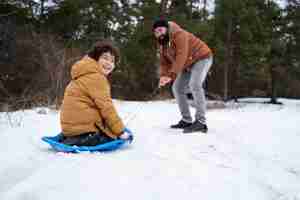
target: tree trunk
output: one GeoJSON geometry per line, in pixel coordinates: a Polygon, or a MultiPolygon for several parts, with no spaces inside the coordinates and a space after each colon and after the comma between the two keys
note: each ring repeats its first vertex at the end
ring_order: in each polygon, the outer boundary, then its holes
{"type": "MultiPolygon", "coordinates": [[[[233,94],[232,94],[234,101],[234,102],[238,102],[238,92],[237,90],[238,86],[237,81],[238,83],[238,73],[239,65],[240,65],[238,61],[236,62],[235,62],[233,71],[232,76],[233,76],[232,79],[232,90],[233,94]]],[[[239,59],[235,57],[234,61],[236,59],[239,59]]]]}
{"type": "Polygon", "coordinates": [[[226,42],[227,50],[225,54],[224,69],[224,84],[223,97],[224,101],[226,101],[228,100],[229,88],[229,70],[232,58],[232,46],[231,42],[232,34],[232,19],[230,19],[228,26],[226,37],[226,42]]]}
{"type": "Polygon", "coordinates": [[[40,18],[43,22],[44,18],[45,6],[45,0],[40,0],[40,18]]]}
{"type": "Polygon", "coordinates": [[[207,0],[203,0],[203,4],[202,15],[203,15],[202,18],[205,22],[207,19],[206,12],[207,8],[206,10],[207,6],[207,0]]]}
{"type": "Polygon", "coordinates": [[[168,0],[161,0],[160,7],[160,15],[164,17],[165,17],[167,12],[167,8],[168,0]]]}
{"type": "Polygon", "coordinates": [[[277,82],[278,84],[278,73],[276,67],[277,66],[271,66],[270,72],[271,76],[271,96],[270,103],[273,104],[281,104],[281,103],[277,101],[277,97],[278,87],[277,82]]]}

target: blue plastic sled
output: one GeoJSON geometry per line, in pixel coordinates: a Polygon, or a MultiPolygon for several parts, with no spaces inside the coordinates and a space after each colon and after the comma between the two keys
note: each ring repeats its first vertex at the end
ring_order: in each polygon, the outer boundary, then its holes
{"type": "Polygon", "coordinates": [[[117,149],[124,145],[127,142],[123,141],[125,140],[119,139],[113,141],[98,145],[94,146],[72,146],[64,144],[59,142],[62,137],[63,137],[62,134],[58,134],[57,136],[47,137],[48,136],[42,137],[42,140],[47,143],[55,150],[61,152],[74,153],[78,153],[86,151],[94,152],[95,151],[112,151],[117,149]]]}

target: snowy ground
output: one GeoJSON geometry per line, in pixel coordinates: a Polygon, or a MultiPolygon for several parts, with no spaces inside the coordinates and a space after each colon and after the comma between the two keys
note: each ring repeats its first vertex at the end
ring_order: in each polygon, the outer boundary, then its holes
{"type": "Polygon", "coordinates": [[[180,200],[184,199],[193,200],[291,200],[300,200],[300,100],[290,100],[282,99],[284,106],[251,103],[231,104],[227,109],[209,110],[207,115],[208,119],[209,131],[207,135],[198,133],[188,135],[184,135],[178,130],[171,130],[167,127],[179,119],[176,104],[170,101],[150,102],[126,102],[116,101],[116,105],[123,119],[135,133],[135,141],[130,148],[109,153],[77,154],[67,154],[55,153],[45,144],[41,142],[40,138],[45,135],[54,135],[60,131],[58,112],[50,111],[45,115],[37,114],[38,109],[24,112],[18,112],[11,116],[12,127],[7,124],[7,116],[0,114],[0,200],[53,200],[57,199],[88,200],[108,199],[113,200],[127,199],[134,200],[180,200]]]}

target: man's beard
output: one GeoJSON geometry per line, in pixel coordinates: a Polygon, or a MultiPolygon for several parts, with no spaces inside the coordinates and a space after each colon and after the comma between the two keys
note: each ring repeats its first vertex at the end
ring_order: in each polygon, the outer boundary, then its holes
{"type": "Polygon", "coordinates": [[[170,40],[169,35],[170,34],[166,34],[161,36],[158,38],[158,40],[159,44],[164,46],[168,44],[169,42],[169,38],[170,40]]]}

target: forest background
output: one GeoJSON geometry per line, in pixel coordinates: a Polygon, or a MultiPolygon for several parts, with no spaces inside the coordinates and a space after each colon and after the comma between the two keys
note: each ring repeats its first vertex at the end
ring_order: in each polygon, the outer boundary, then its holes
{"type": "Polygon", "coordinates": [[[165,98],[170,96],[170,86],[157,91],[159,59],[152,31],[152,25],[155,18],[159,16],[163,16],[176,22],[185,29],[191,32],[207,43],[214,52],[214,62],[205,84],[208,98],[226,101],[243,97],[269,97],[271,103],[278,103],[277,97],[300,98],[300,0],[288,0],[279,2],[270,0],[163,0],[23,0],[1,0],[0,5],[0,111],[4,111],[43,105],[60,105],[65,87],[70,80],[70,67],[87,52],[97,40],[110,39],[120,48],[122,56],[120,62],[110,78],[112,85],[112,93],[114,98],[133,100],[148,100],[156,98],[165,98]]]}

